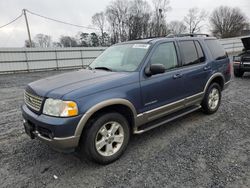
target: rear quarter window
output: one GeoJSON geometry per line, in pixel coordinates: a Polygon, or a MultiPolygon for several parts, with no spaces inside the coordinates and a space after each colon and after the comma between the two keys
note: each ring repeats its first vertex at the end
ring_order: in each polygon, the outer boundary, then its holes
{"type": "Polygon", "coordinates": [[[223,47],[219,42],[219,41],[215,39],[211,39],[209,40],[205,40],[205,42],[207,45],[214,59],[217,60],[223,59],[227,57],[226,53],[223,47]]]}
{"type": "Polygon", "coordinates": [[[195,41],[195,43],[198,55],[199,59],[202,64],[203,61],[204,63],[206,59],[204,53],[200,44],[198,41],[195,41]]]}

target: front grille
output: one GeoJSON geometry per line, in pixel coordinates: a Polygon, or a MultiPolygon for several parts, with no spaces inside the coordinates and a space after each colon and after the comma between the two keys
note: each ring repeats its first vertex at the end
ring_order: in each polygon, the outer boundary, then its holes
{"type": "Polygon", "coordinates": [[[39,112],[41,108],[43,100],[43,98],[39,96],[32,94],[26,91],[25,90],[24,96],[24,100],[26,105],[37,112],[39,112]]]}
{"type": "Polygon", "coordinates": [[[245,67],[250,68],[250,63],[248,64],[244,64],[243,62],[244,66],[245,67]]]}
{"type": "Polygon", "coordinates": [[[245,62],[250,62],[250,56],[248,55],[246,55],[242,57],[242,61],[245,62]]]}

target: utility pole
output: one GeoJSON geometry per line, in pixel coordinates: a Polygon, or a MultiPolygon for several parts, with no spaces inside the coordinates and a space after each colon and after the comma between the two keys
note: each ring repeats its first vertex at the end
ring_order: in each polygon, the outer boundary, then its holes
{"type": "Polygon", "coordinates": [[[28,35],[30,46],[31,48],[32,46],[32,44],[30,32],[28,21],[26,13],[26,9],[23,9],[23,11],[25,18],[26,24],[28,35]]]}

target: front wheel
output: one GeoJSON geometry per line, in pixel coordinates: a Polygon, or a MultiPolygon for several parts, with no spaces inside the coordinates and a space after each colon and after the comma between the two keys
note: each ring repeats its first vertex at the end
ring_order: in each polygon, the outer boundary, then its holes
{"type": "Polygon", "coordinates": [[[211,114],[215,113],[218,109],[220,105],[221,99],[221,88],[219,84],[217,83],[212,83],[209,87],[205,94],[204,98],[201,105],[205,113],[210,114],[211,114]]]}
{"type": "Polygon", "coordinates": [[[126,149],[130,136],[130,132],[128,123],[125,117],[118,113],[114,112],[103,114],[94,119],[88,126],[88,128],[86,129],[80,144],[80,149],[81,155],[86,155],[86,157],[98,163],[103,164],[107,164],[112,162],[118,159],[126,149]]]}

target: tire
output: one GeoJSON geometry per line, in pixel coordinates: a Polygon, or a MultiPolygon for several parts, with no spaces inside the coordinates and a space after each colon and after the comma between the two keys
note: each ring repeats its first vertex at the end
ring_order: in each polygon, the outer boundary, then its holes
{"type": "Polygon", "coordinates": [[[221,88],[219,84],[217,83],[212,83],[209,87],[206,92],[203,100],[201,104],[201,105],[203,109],[206,114],[211,114],[215,113],[218,109],[220,105],[221,101],[221,88]]]}
{"type": "Polygon", "coordinates": [[[238,68],[238,70],[234,70],[234,76],[237,77],[242,77],[244,73],[244,71],[240,71],[238,68]]]}
{"type": "Polygon", "coordinates": [[[84,133],[80,142],[80,157],[86,157],[91,160],[100,164],[108,164],[113,162],[121,156],[125,150],[128,144],[130,136],[130,131],[128,122],[125,117],[118,113],[114,112],[110,112],[108,113],[102,114],[92,120],[87,126],[88,126],[84,133]]]}

